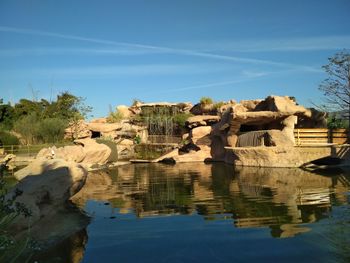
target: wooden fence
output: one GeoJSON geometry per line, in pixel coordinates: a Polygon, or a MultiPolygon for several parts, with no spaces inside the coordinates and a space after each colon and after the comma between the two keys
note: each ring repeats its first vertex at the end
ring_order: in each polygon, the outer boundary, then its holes
{"type": "Polygon", "coordinates": [[[295,129],[294,131],[295,141],[297,145],[305,145],[328,144],[345,144],[349,142],[348,138],[349,132],[349,130],[345,129],[338,129],[316,128],[303,128],[301,129],[295,129]]]}
{"type": "Polygon", "coordinates": [[[51,146],[61,147],[69,145],[72,145],[72,143],[59,143],[55,144],[50,144],[30,145],[6,145],[0,146],[0,156],[3,156],[7,154],[15,154],[16,156],[29,157],[35,157],[40,150],[44,148],[53,147],[51,146]]]}

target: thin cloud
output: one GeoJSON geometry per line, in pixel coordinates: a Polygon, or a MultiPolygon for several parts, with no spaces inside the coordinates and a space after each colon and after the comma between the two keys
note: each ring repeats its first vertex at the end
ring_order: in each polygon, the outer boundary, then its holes
{"type": "Polygon", "coordinates": [[[226,86],[234,84],[246,82],[272,75],[284,74],[286,73],[288,74],[293,72],[297,72],[300,70],[296,69],[286,69],[288,70],[283,70],[267,72],[257,71],[251,71],[243,70],[240,75],[235,80],[231,80],[227,81],[210,83],[190,86],[177,88],[173,89],[169,89],[162,92],[160,93],[166,93],[182,91],[189,90],[200,89],[218,87],[226,86]]]}
{"type": "Polygon", "coordinates": [[[229,68],[225,66],[221,66],[213,67],[212,64],[145,64],[147,65],[109,66],[79,67],[61,68],[39,68],[28,70],[13,70],[1,71],[0,73],[4,75],[22,76],[31,75],[39,76],[72,77],[98,78],[99,77],[116,77],[131,76],[174,75],[203,74],[214,73],[220,71],[229,70],[229,68]]]}
{"type": "Polygon", "coordinates": [[[309,51],[338,50],[346,48],[350,48],[350,36],[346,35],[341,36],[327,36],[309,37],[266,39],[258,39],[231,41],[226,40],[208,41],[203,41],[191,43],[187,43],[186,46],[194,46],[204,52],[226,51],[237,52],[272,52],[309,51]]]}
{"type": "Polygon", "coordinates": [[[312,72],[318,70],[313,67],[273,61],[248,58],[237,57],[235,56],[221,55],[210,53],[190,50],[184,49],[179,49],[160,46],[148,45],[132,43],[112,41],[108,40],[76,36],[72,35],[68,35],[50,32],[44,31],[34,30],[0,26],[0,31],[5,32],[9,32],[23,34],[52,37],[58,38],[75,40],[87,42],[94,43],[109,45],[113,45],[154,50],[170,53],[183,55],[200,57],[212,59],[246,63],[258,65],[266,65],[282,67],[293,68],[297,68],[306,71],[312,72]]]}
{"type": "Polygon", "coordinates": [[[122,47],[116,48],[54,48],[38,47],[40,48],[20,49],[22,48],[16,49],[4,49],[0,50],[0,56],[3,57],[31,56],[39,56],[72,55],[109,55],[126,56],[143,55],[159,53],[164,53],[156,50],[150,50],[131,48],[122,47]]]}

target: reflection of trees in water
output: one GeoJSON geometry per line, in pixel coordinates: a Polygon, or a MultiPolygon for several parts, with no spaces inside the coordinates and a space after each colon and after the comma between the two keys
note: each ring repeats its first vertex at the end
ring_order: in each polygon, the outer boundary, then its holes
{"type": "Polygon", "coordinates": [[[195,211],[206,219],[225,218],[233,218],[236,227],[270,227],[272,236],[281,237],[286,237],[307,231],[309,229],[298,225],[304,223],[311,223],[327,217],[332,205],[348,203],[341,193],[349,190],[348,185],[344,184],[344,177],[348,182],[348,177],[341,176],[325,177],[298,169],[277,169],[245,168],[234,171],[233,167],[225,164],[216,164],[208,165],[199,163],[170,166],[161,164],[144,164],[123,166],[113,171],[95,176],[92,173],[77,199],[81,202],[91,199],[110,201],[112,206],[119,208],[123,212],[133,210],[138,217],[166,214],[189,214],[195,211]]]}
{"type": "Polygon", "coordinates": [[[82,261],[84,255],[85,249],[88,239],[86,228],[75,233],[61,242],[55,246],[49,249],[42,252],[38,252],[33,258],[34,262],[51,263],[51,262],[60,263],[78,263],[82,261]]]}

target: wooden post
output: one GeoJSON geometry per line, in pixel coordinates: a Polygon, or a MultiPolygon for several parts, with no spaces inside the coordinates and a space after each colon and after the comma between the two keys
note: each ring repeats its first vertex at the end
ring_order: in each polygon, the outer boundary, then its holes
{"type": "Polygon", "coordinates": [[[300,146],[301,145],[300,138],[299,129],[297,129],[297,145],[300,146]]]}

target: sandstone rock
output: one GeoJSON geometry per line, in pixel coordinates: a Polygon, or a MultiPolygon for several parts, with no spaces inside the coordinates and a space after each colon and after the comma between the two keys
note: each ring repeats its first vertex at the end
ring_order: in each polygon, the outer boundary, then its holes
{"type": "Polygon", "coordinates": [[[182,140],[186,140],[190,138],[190,137],[189,133],[186,133],[182,135],[182,140]]]}
{"type": "Polygon", "coordinates": [[[294,100],[287,96],[283,97],[279,96],[269,96],[264,100],[259,103],[255,108],[254,111],[269,111],[282,113],[284,115],[307,114],[311,113],[305,108],[296,104],[294,100]]]}
{"type": "Polygon", "coordinates": [[[127,119],[131,117],[132,113],[127,106],[123,105],[118,105],[116,108],[117,112],[119,112],[123,117],[123,119],[127,119]]]}
{"type": "Polygon", "coordinates": [[[186,126],[188,126],[190,128],[194,128],[194,127],[211,125],[216,123],[221,120],[219,116],[209,115],[198,115],[196,116],[189,117],[187,121],[186,122],[186,126]]]}
{"type": "Polygon", "coordinates": [[[107,123],[107,118],[106,118],[102,117],[104,118],[99,118],[93,119],[89,122],[91,123],[107,123]]]}
{"type": "Polygon", "coordinates": [[[106,145],[97,143],[95,140],[89,139],[83,139],[79,140],[75,140],[74,142],[83,146],[83,148],[85,155],[84,160],[83,158],[82,163],[91,164],[98,164],[102,165],[107,163],[111,154],[111,149],[107,146],[106,145]]]}
{"type": "Polygon", "coordinates": [[[192,107],[193,107],[192,103],[186,102],[182,103],[178,103],[177,106],[179,108],[180,112],[187,113],[189,113],[192,107]]]}
{"type": "Polygon", "coordinates": [[[295,124],[297,124],[297,120],[298,120],[297,116],[296,116],[293,115],[286,118],[282,121],[283,128],[282,131],[286,136],[286,145],[288,145],[290,141],[293,146],[295,143],[295,139],[294,132],[295,124]]]}
{"type": "Polygon", "coordinates": [[[102,133],[100,134],[102,135],[105,133],[109,133],[114,131],[121,130],[122,128],[122,124],[118,123],[87,123],[87,127],[90,131],[102,133]]]}
{"type": "Polygon", "coordinates": [[[227,152],[226,155],[226,162],[232,163],[236,166],[246,166],[269,167],[299,167],[306,163],[323,157],[330,156],[332,149],[329,147],[322,148],[316,147],[300,147],[280,146],[275,147],[226,147],[227,152]]]}
{"type": "Polygon", "coordinates": [[[82,162],[85,157],[85,153],[83,147],[78,145],[72,145],[70,146],[66,146],[58,148],[55,147],[55,146],[47,148],[44,148],[40,150],[36,157],[38,159],[55,159],[53,158],[63,159],[67,161],[72,161],[78,163],[82,162]]]}
{"type": "Polygon", "coordinates": [[[122,145],[129,146],[134,144],[134,142],[132,140],[128,139],[123,139],[117,144],[122,145]]]}
{"type": "Polygon", "coordinates": [[[76,139],[91,138],[92,134],[92,133],[88,126],[83,119],[79,121],[70,123],[67,129],[65,129],[65,133],[64,138],[69,139],[76,139]]]}
{"type": "Polygon", "coordinates": [[[103,165],[109,162],[111,157],[111,148],[104,144],[98,143],[92,139],[87,138],[85,139],[79,139],[74,141],[76,145],[66,146],[58,148],[54,146],[40,150],[36,157],[38,159],[62,159],[68,161],[72,161],[77,163],[81,163],[88,166],[95,164],[103,165]]]}
{"type": "Polygon", "coordinates": [[[209,146],[204,145],[200,145],[200,150],[196,151],[191,151],[190,153],[186,154],[180,155],[173,157],[176,163],[195,162],[201,162],[210,161],[212,160],[211,149],[209,146]]]}
{"type": "Polygon", "coordinates": [[[264,142],[265,146],[288,146],[293,147],[295,143],[294,140],[294,135],[292,139],[287,133],[279,130],[268,130],[267,132],[266,130],[265,140],[264,142]]]}
{"type": "Polygon", "coordinates": [[[328,113],[319,111],[313,108],[307,110],[311,113],[304,115],[298,115],[298,122],[296,127],[299,128],[326,128],[327,126],[327,114],[328,113]]]}
{"type": "Polygon", "coordinates": [[[270,123],[274,121],[282,120],[291,115],[279,112],[265,111],[258,111],[256,112],[236,112],[232,113],[232,123],[235,122],[241,124],[258,125],[270,123]]]}
{"type": "MultiPolygon", "coordinates": [[[[40,231],[40,224],[44,222],[47,224],[52,221],[58,220],[57,214],[61,211],[66,209],[68,200],[80,190],[84,184],[87,176],[87,171],[81,165],[71,162],[67,162],[61,159],[47,160],[39,159],[34,161],[26,167],[15,173],[15,177],[21,181],[7,194],[6,198],[10,198],[15,195],[16,190],[22,192],[14,201],[24,204],[26,208],[30,210],[32,214],[30,220],[31,228],[40,231]]],[[[17,235],[19,230],[28,228],[28,220],[21,215],[12,222],[11,230],[16,230],[17,235]]]]}
{"type": "Polygon", "coordinates": [[[160,162],[161,161],[178,163],[197,162],[201,162],[210,161],[212,160],[211,149],[210,147],[205,145],[201,145],[198,149],[197,151],[191,151],[188,153],[184,154],[180,154],[178,149],[173,150],[173,151],[163,156],[154,161],[160,162]]]}
{"type": "Polygon", "coordinates": [[[208,104],[204,105],[200,103],[199,103],[197,104],[196,104],[191,108],[190,113],[194,114],[195,115],[216,115],[217,111],[214,106],[214,104],[208,104]]]}
{"type": "Polygon", "coordinates": [[[259,99],[257,100],[241,100],[239,104],[246,108],[249,111],[253,111],[257,105],[263,101],[264,100],[259,99]]]}
{"type": "Polygon", "coordinates": [[[193,143],[197,145],[210,145],[211,143],[210,134],[212,130],[211,126],[200,126],[202,127],[197,127],[191,130],[190,134],[190,138],[193,143]]]}

